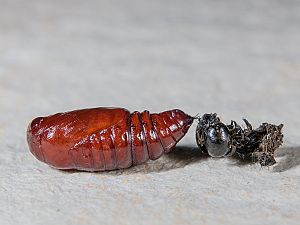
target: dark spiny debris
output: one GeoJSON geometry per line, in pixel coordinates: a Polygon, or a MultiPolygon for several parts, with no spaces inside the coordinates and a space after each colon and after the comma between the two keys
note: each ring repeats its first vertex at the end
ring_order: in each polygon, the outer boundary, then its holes
{"type": "Polygon", "coordinates": [[[251,124],[245,119],[246,128],[243,128],[234,121],[233,120],[229,126],[222,123],[215,113],[213,114],[205,114],[203,117],[199,118],[199,123],[196,132],[197,143],[201,150],[214,157],[230,156],[236,153],[239,157],[246,158],[251,157],[259,162],[263,166],[270,166],[276,163],[274,156],[275,151],[283,142],[283,136],[282,132],[283,124],[276,125],[264,123],[256,129],[253,129],[251,124]]]}
{"type": "Polygon", "coordinates": [[[274,153],[276,149],[280,147],[283,142],[283,136],[282,132],[283,124],[277,125],[270,124],[264,123],[255,130],[250,130],[245,133],[245,138],[243,142],[244,146],[236,151],[244,155],[250,155],[258,159],[259,163],[263,166],[269,166],[275,164],[276,162],[274,158],[274,153]]]}

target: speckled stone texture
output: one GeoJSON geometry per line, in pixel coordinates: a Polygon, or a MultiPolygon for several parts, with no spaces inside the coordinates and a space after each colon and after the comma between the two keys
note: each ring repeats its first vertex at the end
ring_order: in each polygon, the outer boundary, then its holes
{"type": "Polygon", "coordinates": [[[33,0],[24,1],[0,0],[0,221],[0,225],[115,224],[147,224],[151,225],[214,224],[236,225],[247,224],[300,224],[300,121],[299,117],[300,101],[300,1],[261,1],[179,1],[115,0],[111,1],[89,0],[82,1],[60,0],[49,1],[33,0]],[[25,138],[26,127],[32,118],[62,111],[97,106],[119,106],[134,110],[148,109],[154,113],[177,107],[192,115],[218,111],[224,121],[248,119],[256,126],[265,121],[273,123],[284,123],[285,144],[277,153],[278,165],[263,169],[257,164],[246,163],[238,159],[213,159],[200,154],[195,143],[195,123],[176,151],[158,160],[128,170],[100,173],[64,172],[53,169],[35,159],[29,152],[25,138]]]}

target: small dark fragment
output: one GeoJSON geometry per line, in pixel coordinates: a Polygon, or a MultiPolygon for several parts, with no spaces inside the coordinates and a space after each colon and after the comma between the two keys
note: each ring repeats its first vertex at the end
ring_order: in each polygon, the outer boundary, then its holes
{"type": "Polygon", "coordinates": [[[280,147],[283,142],[283,136],[282,132],[283,124],[277,125],[267,123],[263,123],[261,126],[254,130],[248,121],[244,120],[248,128],[240,130],[242,134],[243,132],[243,137],[235,137],[233,133],[232,138],[233,140],[238,139],[235,141],[239,142],[239,146],[237,147],[236,152],[239,156],[246,157],[250,156],[254,159],[257,159],[259,163],[263,166],[270,166],[276,163],[274,156],[275,150],[280,147]]]}

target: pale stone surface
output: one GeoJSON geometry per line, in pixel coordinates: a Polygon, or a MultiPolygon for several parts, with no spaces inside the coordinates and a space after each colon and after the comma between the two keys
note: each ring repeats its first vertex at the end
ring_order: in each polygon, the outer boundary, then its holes
{"type": "Polygon", "coordinates": [[[300,1],[158,1],[138,0],[134,1],[60,0],[48,1],[32,0],[26,1],[0,0],[0,13],[0,221],[0,225],[13,224],[33,225],[38,224],[237,224],[300,224],[300,121],[299,117],[300,101],[300,1]],[[268,168],[262,168],[257,164],[246,164],[234,159],[212,159],[197,153],[194,135],[196,123],[190,130],[175,153],[168,155],[157,161],[124,171],[100,173],[61,172],[39,162],[29,153],[25,139],[26,126],[32,118],[61,111],[94,106],[121,106],[133,110],[149,109],[154,112],[175,108],[179,108],[192,115],[208,112],[218,112],[224,120],[247,118],[256,125],[265,121],[285,124],[285,145],[277,154],[278,165],[268,168]]]}

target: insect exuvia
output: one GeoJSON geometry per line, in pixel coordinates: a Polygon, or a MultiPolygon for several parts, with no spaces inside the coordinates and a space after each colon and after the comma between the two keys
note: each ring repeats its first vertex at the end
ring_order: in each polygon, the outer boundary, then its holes
{"type": "Polygon", "coordinates": [[[127,110],[122,108],[108,108],[100,107],[98,108],[77,110],[34,119],[30,124],[27,131],[27,139],[30,150],[35,157],[53,167],[60,169],[73,169],[89,171],[102,171],[126,168],[143,163],[150,159],[155,160],[165,153],[172,151],[176,145],[186,134],[195,119],[199,121],[196,131],[196,140],[200,149],[213,157],[231,156],[236,153],[242,156],[255,156],[259,161],[261,165],[271,165],[275,163],[274,152],[281,144],[283,136],[281,130],[283,125],[262,124],[258,129],[253,130],[249,122],[245,120],[247,128],[243,129],[233,121],[228,125],[223,124],[216,114],[205,114],[201,117],[192,117],[178,109],[171,110],[160,113],[151,113],[147,111],[131,113],[127,110]]]}
{"type": "Polygon", "coordinates": [[[262,166],[269,166],[275,164],[274,153],[277,148],[283,143],[283,136],[282,132],[283,124],[278,125],[263,123],[261,126],[254,130],[249,122],[245,119],[243,119],[246,125],[245,130],[234,121],[233,120],[229,126],[222,123],[216,113],[211,114],[204,114],[199,120],[196,132],[196,140],[199,147],[202,151],[208,153],[210,156],[215,157],[231,156],[235,153],[242,157],[250,156],[257,159],[262,166]]]}

